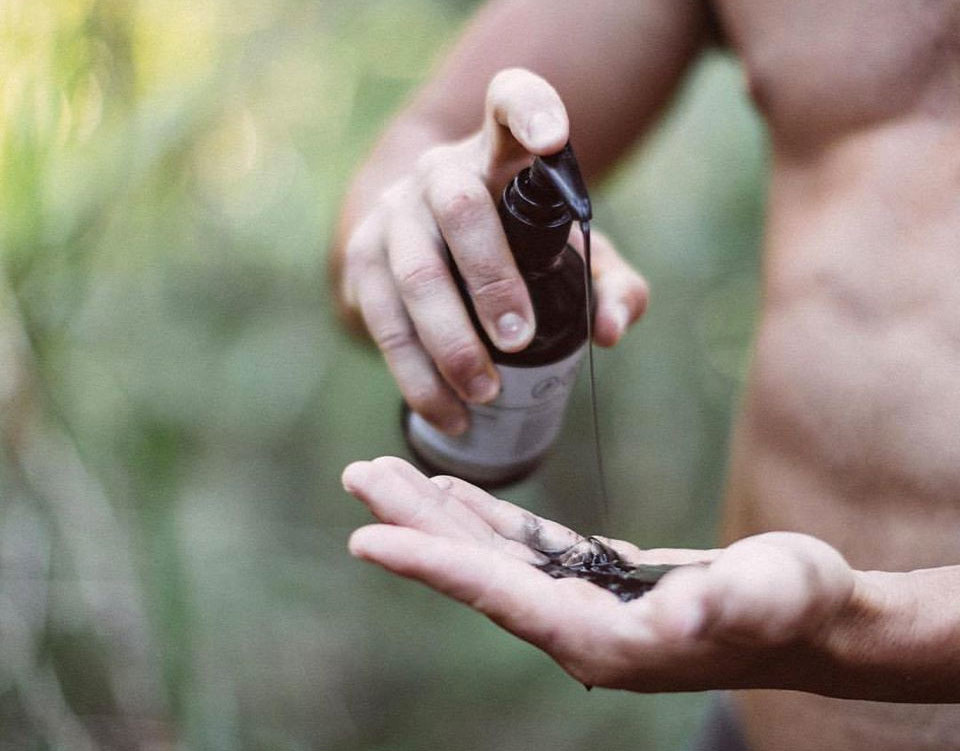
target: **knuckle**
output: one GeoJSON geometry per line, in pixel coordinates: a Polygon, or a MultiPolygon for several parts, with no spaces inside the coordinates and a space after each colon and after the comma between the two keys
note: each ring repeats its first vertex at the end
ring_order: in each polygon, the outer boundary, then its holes
{"type": "Polygon", "coordinates": [[[378,348],[386,355],[393,355],[416,346],[418,341],[414,333],[409,327],[401,325],[389,325],[371,333],[378,348]]]}
{"type": "Polygon", "coordinates": [[[398,287],[403,295],[417,299],[428,296],[439,286],[445,283],[449,277],[449,271],[440,259],[432,261],[399,266],[395,271],[395,275],[398,287]]]}
{"type": "Polygon", "coordinates": [[[430,478],[437,486],[444,490],[449,490],[454,487],[457,479],[454,476],[442,474],[433,474],[430,478]]]}
{"type": "Polygon", "coordinates": [[[521,278],[512,276],[492,279],[482,282],[471,289],[472,296],[479,304],[488,304],[513,299],[520,296],[523,284],[521,278]]]}
{"type": "Polygon", "coordinates": [[[349,265],[358,265],[365,268],[380,258],[380,243],[381,233],[379,217],[370,217],[358,226],[350,235],[344,247],[345,262],[349,265]]]}
{"type": "Polygon", "coordinates": [[[414,173],[422,177],[429,176],[449,162],[454,152],[454,147],[450,144],[441,144],[425,151],[417,158],[414,164],[414,173]]]}
{"type": "Polygon", "coordinates": [[[448,379],[457,383],[466,382],[470,376],[482,369],[483,361],[483,349],[479,342],[471,339],[456,339],[442,345],[437,357],[438,366],[448,379]]]}
{"type": "Polygon", "coordinates": [[[468,225],[477,221],[485,210],[490,199],[483,185],[461,185],[436,197],[434,206],[437,218],[441,226],[454,229],[468,225]]]}

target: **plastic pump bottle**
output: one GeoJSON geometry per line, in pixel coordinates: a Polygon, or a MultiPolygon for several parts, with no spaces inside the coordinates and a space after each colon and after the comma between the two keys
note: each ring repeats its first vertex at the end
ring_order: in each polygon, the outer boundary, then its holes
{"type": "Polygon", "coordinates": [[[440,432],[418,415],[406,409],[403,416],[405,437],[416,459],[427,471],[454,475],[484,487],[493,487],[519,480],[534,470],[553,444],[560,430],[570,394],[588,342],[587,301],[583,258],[567,243],[572,221],[588,222],[592,215],[589,198],[570,144],[553,156],[535,158],[531,166],[518,173],[505,188],[498,209],[510,248],[531,296],[537,330],[531,343],[521,352],[505,353],[497,349],[483,331],[462,278],[451,262],[452,271],[475,327],[499,373],[502,389],[494,401],[485,405],[469,405],[471,425],[463,435],[452,437],[440,432]]]}

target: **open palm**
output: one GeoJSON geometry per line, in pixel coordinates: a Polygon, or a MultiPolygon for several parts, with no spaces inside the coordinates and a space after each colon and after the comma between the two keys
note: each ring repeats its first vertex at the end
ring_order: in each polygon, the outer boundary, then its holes
{"type": "Polygon", "coordinates": [[[854,574],[838,552],[815,538],[789,533],[770,533],[742,540],[725,549],[709,551],[674,549],[642,550],[624,541],[604,540],[630,565],[708,563],[704,566],[685,566],[668,573],[654,590],[641,599],[625,603],[606,590],[579,578],[553,579],[535,566],[548,560],[544,554],[565,551],[585,540],[580,534],[491,495],[463,481],[447,476],[427,478],[402,459],[386,457],[349,465],[343,473],[344,488],[364,502],[382,523],[358,529],[349,540],[352,554],[419,581],[482,612],[504,628],[548,653],[568,672],[582,683],[644,691],[690,690],[755,686],[789,688],[798,663],[810,664],[827,625],[852,596],[854,574]]]}

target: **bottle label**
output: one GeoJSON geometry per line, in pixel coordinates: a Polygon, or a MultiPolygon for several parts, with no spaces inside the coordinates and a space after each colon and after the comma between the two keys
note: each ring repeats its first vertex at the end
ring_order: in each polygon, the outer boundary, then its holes
{"type": "Polygon", "coordinates": [[[567,403],[586,347],[582,346],[568,357],[548,365],[533,367],[496,366],[500,376],[501,392],[494,401],[485,405],[469,405],[472,426],[463,434],[455,437],[440,433],[415,412],[410,414],[409,437],[414,446],[433,460],[435,464],[454,473],[458,464],[474,467],[507,468],[535,460],[549,448],[560,430],[567,403]]]}

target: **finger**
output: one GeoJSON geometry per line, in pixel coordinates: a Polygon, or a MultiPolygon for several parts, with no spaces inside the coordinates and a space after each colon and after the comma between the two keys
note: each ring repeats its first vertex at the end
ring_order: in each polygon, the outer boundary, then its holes
{"type": "Polygon", "coordinates": [[[381,242],[381,220],[379,216],[371,215],[361,221],[351,234],[344,251],[343,272],[340,278],[340,285],[339,295],[347,307],[355,311],[359,311],[359,284],[368,269],[379,262],[382,257],[381,242]]]}
{"type": "Polygon", "coordinates": [[[655,548],[643,549],[629,542],[596,535],[594,537],[615,550],[627,563],[635,565],[657,565],[661,564],[672,565],[683,565],[707,563],[715,559],[721,551],[717,549],[655,548]]]}
{"type": "Polygon", "coordinates": [[[346,467],[342,474],[343,487],[364,503],[379,520],[449,537],[489,542],[493,536],[491,528],[477,515],[465,507],[452,495],[443,491],[407,462],[395,457],[382,457],[369,461],[354,462],[346,467]]]}
{"type": "Polygon", "coordinates": [[[356,296],[364,323],[371,337],[381,352],[407,404],[443,432],[453,435],[463,434],[469,424],[469,418],[463,405],[440,376],[422,345],[406,312],[389,273],[381,264],[370,264],[357,282],[356,296]]]}
{"type": "Polygon", "coordinates": [[[587,582],[568,579],[555,580],[532,566],[508,555],[497,554],[471,543],[439,537],[407,528],[374,525],[356,530],[350,538],[349,549],[354,556],[377,563],[399,575],[417,580],[485,614],[498,624],[517,636],[555,655],[570,641],[570,634],[584,633],[586,625],[581,621],[589,616],[603,622],[604,613],[620,604],[605,591],[587,582]],[[579,602],[572,606],[571,599],[574,593],[579,602]]]}
{"type": "Polygon", "coordinates": [[[415,217],[407,215],[395,215],[388,229],[388,260],[401,298],[420,342],[447,383],[466,401],[480,403],[491,401],[499,391],[499,379],[488,353],[474,329],[438,243],[415,217]]]}
{"type": "Polygon", "coordinates": [[[515,352],[527,346],[534,335],[534,314],[528,293],[509,248],[493,199],[479,177],[451,164],[436,167],[430,176],[426,199],[434,217],[468,289],[481,324],[493,343],[502,351],[515,352]]]}
{"type": "MultiPolygon", "coordinates": [[[[611,346],[617,343],[630,325],[640,318],[646,310],[649,298],[649,288],[646,280],[623,259],[606,236],[601,233],[593,232],[591,238],[591,261],[594,293],[596,302],[594,322],[594,341],[601,346],[611,346]]],[[[583,253],[583,238],[578,228],[571,232],[571,243],[583,253]]]]}
{"type": "Polygon", "coordinates": [[[497,499],[479,488],[456,477],[438,476],[432,480],[445,488],[486,522],[496,532],[505,538],[516,541],[544,553],[562,552],[584,539],[582,536],[562,525],[535,515],[530,512],[504,500],[497,499]]]}
{"type": "MultiPolygon", "coordinates": [[[[558,523],[535,515],[530,512],[507,501],[499,499],[463,480],[452,476],[439,475],[431,478],[432,482],[449,492],[474,511],[500,535],[523,543],[543,552],[563,552],[585,539],[582,535],[558,523]]],[[[635,565],[645,564],[656,565],[660,564],[679,565],[707,563],[715,559],[723,550],[717,549],[695,549],[673,548],[642,549],[631,543],[602,536],[595,535],[594,538],[614,549],[626,562],[635,565]]]]}
{"type": "Polygon", "coordinates": [[[542,78],[525,69],[511,68],[499,72],[491,81],[487,89],[484,123],[481,135],[481,146],[488,163],[484,171],[489,186],[496,194],[516,171],[529,159],[529,155],[548,155],[558,152],[569,139],[569,122],[567,112],[556,90],[542,78]]]}
{"type": "Polygon", "coordinates": [[[485,127],[491,129],[491,134],[495,139],[508,135],[526,152],[539,155],[552,154],[561,149],[569,138],[569,123],[567,113],[559,94],[546,80],[528,70],[520,68],[511,68],[500,71],[492,78],[487,90],[485,106],[485,127]]]}
{"type": "Polygon", "coordinates": [[[461,503],[443,484],[432,482],[406,461],[395,457],[381,457],[368,462],[354,462],[343,471],[342,480],[345,489],[366,504],[378,519],[385,522],[417,529],[454,538],[468,539],[516,557],[530,564],[538,565],[547,562],[543,555],[518,542],[501,537],[474,511],[461,503]]]}

